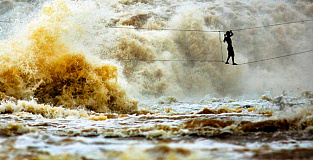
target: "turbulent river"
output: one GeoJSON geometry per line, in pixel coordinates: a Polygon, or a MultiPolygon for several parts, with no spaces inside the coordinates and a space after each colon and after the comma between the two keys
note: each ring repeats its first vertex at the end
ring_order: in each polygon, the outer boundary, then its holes
{"type": "Polygon", "coordinates": [[[50,0],[1,0],[0,6],[0,159],[7,159],[252,159],[313,159],[313,76],[312,71],[313,57],[312,53],[313,35],[313,2],[308,0],[264,0],[110,0],[50,0]],[[236,63],[243,64],[236,66],[224,64],[227,54],[227,44],[222,42],[226,30],[234,30],[233,42],[236,63]]]}

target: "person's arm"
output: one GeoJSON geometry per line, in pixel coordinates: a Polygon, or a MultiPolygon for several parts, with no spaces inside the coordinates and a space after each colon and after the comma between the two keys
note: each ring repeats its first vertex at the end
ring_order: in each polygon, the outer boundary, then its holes
{"type": "Polygon", "coordinates": [[[224,38],[223,42],[225,43],[226,39],[226,34],[224,34],[224,38]]]}

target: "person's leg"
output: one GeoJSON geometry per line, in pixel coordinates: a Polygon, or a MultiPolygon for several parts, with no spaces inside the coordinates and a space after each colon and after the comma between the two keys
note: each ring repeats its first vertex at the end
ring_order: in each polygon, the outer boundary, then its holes
{"type": "Polygon", "coordinates": [[[225,64],[229,64],[229,62],[228,62],[230,58],[230,56],[229,54],[227,60],[225,64]]]}
{"type": "Polygon", "coordinates": [[[234,60],[234,56],[233,54],[232,59],[233,65],[237,65],[234,60]]]}

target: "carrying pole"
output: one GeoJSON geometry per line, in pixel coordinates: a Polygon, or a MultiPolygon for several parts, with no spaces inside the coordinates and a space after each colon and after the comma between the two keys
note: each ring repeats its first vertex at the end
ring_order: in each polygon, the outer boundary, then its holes
{"type": "Polygon", "coordinates": [[[223,60],[223,56],[222,45],[221,32],[220,30],[219,33],[219,39],[221,48],[221,52],[222,62],[225,62],[223,60]]]}

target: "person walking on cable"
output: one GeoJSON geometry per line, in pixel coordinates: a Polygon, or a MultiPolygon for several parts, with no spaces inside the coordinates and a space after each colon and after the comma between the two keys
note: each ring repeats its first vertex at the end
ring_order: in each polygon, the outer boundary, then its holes
{"type": "Polygon", "coordinates": [[[234,55],[235,57],[234,50],[232,44],[232,42],[231,37],[235,34],[233,34],[232,30],[228,31],[227,31],[225,35],[224,33],[224,41],[223,41],[225,44],[225,40],[227,42],[228,46],[227,48],[228,52],[228,56],[227,60],[225,64],[229,64],[229,62],[228,62],[230,58],[231,57],[232,57],[232,61],[233,63],[231,64],[236,65],[237,65],[234,61],[234,55]]]}

